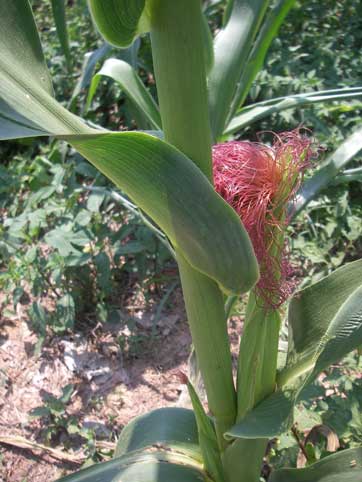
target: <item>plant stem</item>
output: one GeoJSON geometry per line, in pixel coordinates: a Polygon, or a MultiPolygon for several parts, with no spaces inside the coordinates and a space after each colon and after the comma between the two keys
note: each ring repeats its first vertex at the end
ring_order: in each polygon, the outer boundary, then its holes
{"type": "MultiPolygon", "coordinates": [[[[180,1],[160,0],[151,0],[151,36],[154,64],[162,122],[166,140],[184,152],[202,171],[210,180],[212,176],[211,147],[211,136],[207,98],[206,75],[202,34],[202,16],[200,0],[184,0],[180,1]]],[[[222,435],[234,422],[236,414],[236,396],[232,375],[231,356],[224,310],[223,296],[216,283],[191,267],[181,254],[177,254],[188,319],[195,349],[206,390],[210,410],[214,414],[220,449],[225,449],[226,442],[222,435]]]]}
{"type": "MultiPolygon", "coordinates": [[[[237,416],[237,421],[241,420],[252,408],[268,395],[274,391],[276,375],[280,318],[278,310],[265,308],[261,299],[252,290],[250,294],[240,346],[238,365],[237,388],[238,403],[237,416]]],[[[259,482],[261,466],[268,440],[264,439],[238,439],[227,449],[224,462],[230,482],[259,482]]]]}
{"type": "Polygon", "coordinates": [[[263,307],[263,302],[253,291],[250,295],[247,310],[244,326],[243,335],[241,339],[239,356],[237,381],[238,393],[237,421],[241,420],[246,414],[250,410],[260,401],[274,390],[275,386],[280,319],[278,310],[263,307]]]}
{"type": "Polygon", "coordinates": [[[198,362],[205,386],[209,407],[214,416],[219,445],[222,450],[226,447],[226,442],[223,436],[224,432],[234,424],[236,413],[236,398],[233,384],[231,359],[229,341],[227,331],[227,326],[224,313],[223,296],[215,282],[196,271],[182,257],[178,252],[178,260],[189,324],[198,362]]]}

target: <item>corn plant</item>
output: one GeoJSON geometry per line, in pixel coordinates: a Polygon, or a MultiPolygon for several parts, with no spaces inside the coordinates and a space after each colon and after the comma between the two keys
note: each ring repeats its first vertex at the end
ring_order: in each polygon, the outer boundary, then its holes
{"type": "MultiPolygon", "coordinates": [[[[246,142],[224,143],[211,147],[223,134],[235,117],[274,34],[293,1],[279,1],[270,8],[268,0],[234,0],[228,2],[224,25],[213,43],[202,13],[200,0],[89,0],[89,6],[98,29],[108,42],[123,47],[129,46],[140,33],[150,32],[160,110],[130,70],[128,80],[154,127],[163,131],[162,136],[143,132],[114,133],[90,127],[55,101],[32,13],[28,0],[0,0],[0,137],[4,139],[50,135],[71,145],[117,185],[164,231],[174,248],[179,268],[189,325],[207,396],[209,416],[187,376],[180,376],[189,389],[193,410],[178,408],[159,409],[131,421],[121,434],[113,460],[93,466],[61,480],[67,481],[162,482],[168,481],[253,482],[260,480],[261,466],[269,439],[289,430],[293,423],[293,410],[303,391],[325,369],[362,343],[362,260],[350,263],[313,285],[292,294],[285,248],[285,231],[289,219],[288,206],[298,189],[313,149],[306,137],[295,131],[278,135],[272,147],[246,142]],[[247,294],[248,302],[238,361],[236,381],[233,373],[225,309],[226,297],[247,294]],[[284,303],[288,299],[288,354],[278,357],[278,342],[284,303]]],[[[362,480],[362,449],[353,449],[335,454],[305,469],[284,469],[271,473],[271,482],[316,481],[337,480],[342,482],[362,480]]]]}

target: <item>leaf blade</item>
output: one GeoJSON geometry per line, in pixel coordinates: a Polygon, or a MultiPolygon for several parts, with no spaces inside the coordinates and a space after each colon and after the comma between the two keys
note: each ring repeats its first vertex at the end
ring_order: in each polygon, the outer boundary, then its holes
{"type": "Polygon", "coordinates": [[[322,167],[309,179],[303,184],[297,194],[295,203],[293,203],[292,210],[293,215],[295,216],[301,212],[309,203],[313,199],[327,186],[344,166],[356,155],[362,150],[362,128],[359,128],[344,141],[329,157],[322,167]]]}
{"type": "Polygon", "coordinates": [[[161,119],[158,107],[135,70],[126,62],[122,60],[112,58],[106,60],[102,67],[92,79],[87,99],[86,110],[88,109],[96,91],[98,85],[102,77],[105,76],[110,78],[119,84],[126,94],[134,104],[146,117],[154,129],[161,130],[161,119]]]}
{"type": "Polygon", "coordinates": [[[126,425],[122,431],[115,452],[115,457],[121,457],[132,452],[139,451],[155,445],[161,445],[183,453],[201,462],[201,455],[198,443],[198,436],[196,423],[194,414],[191,410],[175,407],[168,407],[154,410],[144,415],[139,416],[126,425]]]}
{"type": "Polygon", "coordinates": [[[146,0],[88,0],[88,5],[94,21],[100,33],[108,43],[117,47],[127,47],[131,45],[137,35],[140,31],[142,16],[145,9],[146,0]]]}
{"type": "Polygon", "coordinates": [[[143,133],[107,133],[94,135],[65,137],[73,146],[107,176],[127,193],[163,230],[174,244],[180,248],[186,258],[194,268],[212,278],[226,291],[245,290],[253,284],[257,277],[257,267],[250,241],[237,215],[215,192],[212,186],[198,168],[179,151],[160,140],[143,133]]]}
{"type": "Polygon", "coordinates": [[[362,283],[362,259],[345,265],[313,285],[300,291],[293,297],[289,307],[288,317],[290,324],[288,338],[288,354],[285,368],[279,373],[278,383],[283,385],[312,367],[319,344],[325,335],[333,320],[344,303],[362,283]]]}
{"type": "Polygon", "coordinates": [[[272,6],[270,11],[266,13],[266,17],[258,34],[249,56],[247,60],[247,64],[243,72],[231,107],[230,118],[232,118],[237,110],[244,102],[252,84],[257,74],[262,68],[266,55],[272,41],[277,34],[279,29],[285,18],[295,2],[295,0],[280,0],[272,6]]]}
{"type": "Polygon", "coordinates": [[[362,87],[355,87],[351,88],[346,88],[312,92],[292,95],[263,101],[241,109],[229,123],[223,134],[232,134],[249,125],[273,114],[293,108],[309,105],[316,103],[323,102],[336,101],[344,99],[351,99],[362,95],[362,87]]]}
{"type": "Polygon", "coordinates": [[[66,59],[68,71],[71,71],[72,63],[72,58],[70,48],[67,26],[66,20],[65,5],[65,0],[51,0],[52,9],[58,36],[61,46],[64,55],[66,59]]]}
{"type": "Polygon", "coordinates": [[[261,438],[277,436],[286,431],[291,425],[293,421],[293,408],[304,387],[314,381],[318,374],[330,364],[335,362],[355,348],[362,344],[362,259],[348,264],[311,286],[295,294],[290,304],[288,316],[289,324],[289,347],[286,365],[277,378],[278,390],[255,407],[237,424],[227,434],[228,438],[261,438]]]}
{"type": "Polygon", "coordinates": [[[362,451],[361,447],[342,451],[324,458],[311,466],[301,469],[283,469],[275,471],[271,475],[270,482],[311,482],[313,479],[313,482],[362,482],[362,451]]]}
{"type": "Polygon", "coordinates": [[[171,481],[178,482],[202,482],[207,480],[206,476],[202,471],[200,464],[196,464],[193,460],[180,454],[164,451],[166,452],[143,453],[141,452],[116,458],[108,462],[95,464],[74,474],[58,479],[58,482],[136,482],[167,482],[171,481]]]}
{"type": "Polygon", "coordinates": [[[211,125],[214,138],[216,139],[223,133],[229,114],[230,106],[236,90],[237,84],[239,80],[253,41],[270,0],[250,0],[246,1],[240,0],[236,0],[230,5],[231,11],[227,24],[217,35],[214,42],[214,63],[209,78],[209,102],[211,125]]]}

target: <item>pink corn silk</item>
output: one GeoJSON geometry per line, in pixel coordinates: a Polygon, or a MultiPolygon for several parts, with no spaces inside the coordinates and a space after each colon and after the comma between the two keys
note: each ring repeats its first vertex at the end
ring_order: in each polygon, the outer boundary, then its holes
{"type": "Polygon", "coordinates": [[[251,239],[260,268],[261,276],[257,286],[258,293],[269,308],[277,308],[291,295],[296,285],[288,254],[287,242],[277,240],[284,238],[283,233],[288,224],[287,205],[293,198],[300,185],[303,173],[310,164],[310,159],[313,153],[311,139],[301,134],[299,130],[274,135],[273,147],[257,143],[242,141],[235,141],[214,145],[213,150],[213,170],[215,189],[239,215],[251,239]]]}

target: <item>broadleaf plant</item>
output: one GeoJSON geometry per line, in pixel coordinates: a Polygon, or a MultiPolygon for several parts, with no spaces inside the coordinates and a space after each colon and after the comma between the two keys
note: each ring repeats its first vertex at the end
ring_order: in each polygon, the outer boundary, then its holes
{"type": "MultiPolygon", "coordinates": [[[[179,267],[188,320],[198,362],[205,386],[210,417],[206,413],[192,385],[188,383],[194,411],[175,408],[161,409],[134,420],[122,431],[113,460],[92,466],[61,480],[68,481],[113,481],[164,482],[168,481],[257,482],[269,437],[289,428],[292,408],[302,388],[330,364],[362,344],[362,265],[360,261],[347,265],[320,282],[294,294],[289,307],[289,350],[285,367],[277,373],[278,342],[282,313],[280,307],[291,291],[283,289],[287,264],[284,250],[289,203],[299,185],[312,150],[309,140],[300,132],[284,133],[273,148],[240,141],[235,151],[217,146],[212,150],[213,142],[222,138],[236,113],[274,35],[293,2],[287,0],[283,2],[228,0],[224,26],[215,39],[213,56],[210,47],[210,37],[199,0],[172,1],[166,0],[88,0],[95,25],[107,41],[119,47],[128,47],[142,31],[150,33],[159,105],[159,111],[135,72],[128,66],[108,60],[98,75],[107,74],[118,82],[155,128],[162,126],[163,133],[157,137],[141,132],[114,133],[89,126],[55,101],[30,5],[28,0],[0,1],[0,138],[51,136],[69,143],[127,194],[164,232],[173,246],[179,267]],[[226,295],[238,296],[249,291],[244,330],[240,345],[236,386],[234,381],[224,304],[226,295]],[[221,153],[221,171],[232,164],[236,169],[220,177],[222,189],[213,183],[217,152],[221,153]]],[[[318,480],[352,480],[346,467],[358,458],[357,469],[360,476],[359,453],[346,451],[300,471],[273,473],[272,480],[306,480],[310,472],[317,474],[318,480]]],[[[96,77],[90,92],[90,99],[98,82],[96,77]]]]}

